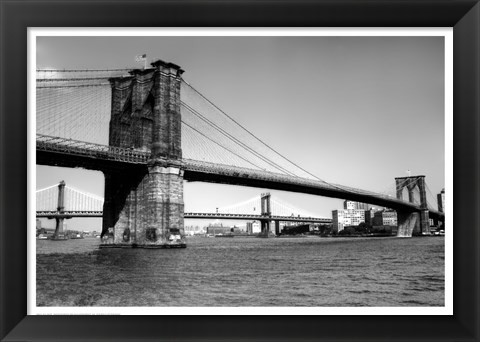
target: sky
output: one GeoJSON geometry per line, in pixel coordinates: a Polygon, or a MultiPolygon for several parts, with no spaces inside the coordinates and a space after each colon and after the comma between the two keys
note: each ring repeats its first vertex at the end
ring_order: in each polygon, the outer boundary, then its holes
{"type": "MultiPolygon", "coordinates": [[[[180,65],[185,71],[183,78],[234,119],[286,157],[323,180],[377,192],[394,191],[394,177],[406,176],[409,169],[412,175],[425,175],[428,187],[435,196],[445,185],[444,37],[37,37],[37,68],[76,69],[139,68],[144,64],[135,62],[135,55],[146,54],[149,61],[160,59],[180,65]]],[[[185,211],[198,212],[214,212],[216,208],[240,202],[266,191],[281,201],[323,217],[331,217],[331,210],[342,209],[342,200],[263,189],[204,183],[185,183],[184,191],[185,211]]],[[[36,166],[36,188],[40,189],[63,180],[73,187],[103,197],[103,173],[86,170],[36,166]]],[[[101,228],[101,219],[75,219],[68,222],[70,228],[90,230],[101,228]]],[[[208,221],[190,221],[185,224],[207,225],[208,221]]]]}

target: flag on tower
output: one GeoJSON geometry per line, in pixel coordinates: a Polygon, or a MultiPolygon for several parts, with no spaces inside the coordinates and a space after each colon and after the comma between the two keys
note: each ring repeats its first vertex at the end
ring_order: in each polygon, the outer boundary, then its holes
{"type": "Polygon", "coordinates": [[[142,54],[144,55],[137,55],[136,58],[136,62],[138,62],[145,61],[146,59],[146,54],[142,54]]]}
{"type": "Polygon", "coordinates": [[[145,54],[141,55],[137,55],[135,58],[137,63],[138,62],[142,62],[143,60],[144,64],[144,69],[146,69],[147,65],[147,57],[146,59],[147,55],[145,54]]]}

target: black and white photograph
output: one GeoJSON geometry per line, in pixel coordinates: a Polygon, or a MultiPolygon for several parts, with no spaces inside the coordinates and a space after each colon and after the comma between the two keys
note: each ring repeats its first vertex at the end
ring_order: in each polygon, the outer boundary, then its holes
{"type": "Polygon", "coordinates": [[[246,33],[218,30],[201,35],[179,30],[174,34],[130,34],[125,30],[115,35],[42,31],[35,36],[34,69],[29,71],[35,86],[30,88],[30,137],[35,143],[32,198],[35,215],[28,233],[33,243],[34,312],[43,313],[169,313],[186,308],[200,314],[228,308],[232,312],[291,314],[295,313],[452,314],[452,233],[453,141],[451,29],[433,29],[415,32],[369,31],[364,35],[317,30],[246,33]]]}

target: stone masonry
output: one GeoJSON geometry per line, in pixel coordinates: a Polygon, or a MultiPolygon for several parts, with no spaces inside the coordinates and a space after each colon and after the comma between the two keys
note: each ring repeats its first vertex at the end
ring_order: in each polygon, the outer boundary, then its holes
{"type": "Polygon", "coordinates": [[[397,199],[403,199],[403,191],[406,187],[408,191],[409,202],[414,204],[414,189],[418,187],[420,195],[420,206],[421,208],[419,212],[397,212],[398,228],[397,236],[406,236],[430,234],[429,214],[426,193],[425,176],[417,176],[401,177],[395,178],[396,184],[396,193],[397,199]]]}
{"type": "Polygon", "coordinates": [[[185,247],[184,226],[183,178],[181,140],[180,87],[183,70],[177,65],[160,61],[152,63],[153,68],[132,70],[129,76],[110,79],[112,90],[112,107],[109,137],[109,145],[152,152],[146,168],[137,168],[121,172],[111,171],[105,172],[105,198],[102,237],[102,247],[185,247]]]}

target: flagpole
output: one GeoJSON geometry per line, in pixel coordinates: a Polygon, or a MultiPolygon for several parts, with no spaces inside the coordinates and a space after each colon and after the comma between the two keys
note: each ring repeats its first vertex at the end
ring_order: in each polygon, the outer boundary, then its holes
{"type": "Polygon", "coordinates": [[[143,59],[144,63],[144,71],[147,67],[147,55],[145,54],[141,55],[139,55],[135,56],[135,60],[137,63],[142,61],[143,59]]]}

